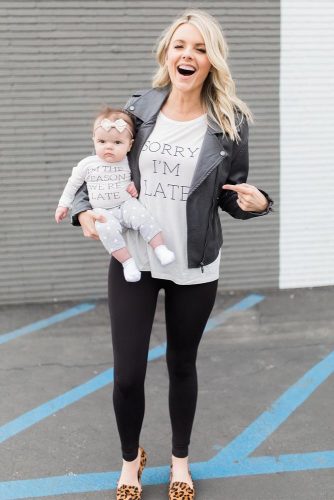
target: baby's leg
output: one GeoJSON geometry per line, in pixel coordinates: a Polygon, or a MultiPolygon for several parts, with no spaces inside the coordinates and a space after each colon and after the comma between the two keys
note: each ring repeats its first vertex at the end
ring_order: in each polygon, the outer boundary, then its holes
{"type": "Polygon", "coordinates": [[[122,226],[117,215],[117,211],[119,208],[108,210],[97,208],[93,211],[98,214],[102,214],[106,219],[104,223],[96,221],[95,226],[101,241],[107,251],[121,263],[122,263],[123,267],[124,276],[127,281],[135,282],[140,280],[141,274],[136,265],[126,246],[125,241],[122,235],[122,226]]]}
{"type": "Polygon", "coordinates": [[[161,229],[154,218],[138,200],[132,197],[121,205],[123,223],[125,226],[139,231],[144,240],[153,248],[156,255],[162,265],[167,265],[175,260],[175,256],[173,252],[168,249],[164,242],[164,241],[161,229]]]}
{"type": "Polygon", "coordinates": [[[112,210],[108,210],[100,208],[95,208],[93,211],[94,213],[105,216],[106,222],[102,222],[96,221],[95,226],[98,233],[101,241],[104,246],[109,254],[122,250],[127,251],[125,241],[122,235],[122,227],[118,219],[112,210]]]}

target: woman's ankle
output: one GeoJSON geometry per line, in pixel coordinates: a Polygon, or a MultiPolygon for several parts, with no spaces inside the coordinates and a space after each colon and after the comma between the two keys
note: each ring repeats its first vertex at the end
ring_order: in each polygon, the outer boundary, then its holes
{"type": "Polygon", "coordinates": [[[128,460],[123,457],[123,465],[130,468],[133,466],[136,466],[140,460],[140,451],[138,447],[138,451],[137,456],[133,459],[128,460]]]}
{"type": "Polygon", "coordinates": [[[118,483],[118,488],[123,484],[136,486],[140,487],[138,475],[138,471],[140,466],[140,454],[138,449],[138,456],[134,460],[128,461],[123,458],[123,464],[120,477],[118,483]]]}
{"type": "Polygon", "coordinates": [[[190,472],[188,457],[182,458],[176,457],[172,455],[171,482],[177,481],[186,482],[191,487],[193,487],[193,484],[190,472]]]}
{"type": "Polygon", "coordinates": [[[189,456],[188,455],[184,457],[178,457],[174,455],[173,454],[172,452],[172,460],[175,460],[176,462],[178,461],[182,462],[187,461],[189,460],[189,456]]]}

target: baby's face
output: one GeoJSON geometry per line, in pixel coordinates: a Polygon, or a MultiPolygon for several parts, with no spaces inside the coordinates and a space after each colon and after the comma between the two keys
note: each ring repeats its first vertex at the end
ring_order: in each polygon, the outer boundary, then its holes
{"type": "Polygon", "coordinates": [[[98,127],[94,133],[93,139],[96,155],[103,160],[112,163],[121,161],[126,156],[127,152],[131,149],[132,141],[129,131],[125,130],[121,132],[114,128],[109,131],[104,130],[102,127],[98,127]]]}

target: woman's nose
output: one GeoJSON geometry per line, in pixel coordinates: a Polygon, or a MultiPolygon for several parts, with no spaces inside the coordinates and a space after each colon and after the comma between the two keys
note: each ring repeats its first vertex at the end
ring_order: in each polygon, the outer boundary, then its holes
{"type": "Polygon", "coordinates": [[[191,48],[187,48],[185,47],[183,51],[182,58],[185,59],[192,58],[192,52],[191,48]]]}

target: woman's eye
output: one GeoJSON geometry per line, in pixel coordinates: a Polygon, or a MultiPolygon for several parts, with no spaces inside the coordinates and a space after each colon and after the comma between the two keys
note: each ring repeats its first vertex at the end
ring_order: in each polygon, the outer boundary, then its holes
{"type": "MultiPolygon", "coordinates": [[[[197,50],[202,53],[206,53],[206,49],[200,48],[197,49],[197,50]]],[[[184,47],[181,45],[175,45],[174,47],[175,49],[182,48],[184,47]]]]}

